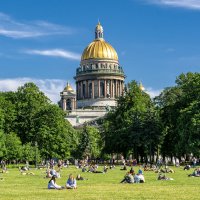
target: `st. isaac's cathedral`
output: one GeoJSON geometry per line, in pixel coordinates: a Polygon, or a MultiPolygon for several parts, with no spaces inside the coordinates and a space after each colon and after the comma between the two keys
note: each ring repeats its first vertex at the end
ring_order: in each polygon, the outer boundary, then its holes
{"type": "Polygon", "coordinates": [[[110,44],[106,42],[103,36],[103,28],[99,22],[95,29],[95,38],[84,50],[82,54],[81,59],[80,66],[76,70],[76,75],[74,78],[76,82],[76,91],[73,90],[69,83],[60,94],[61,98],[60,105],[64,111],[69,111],[66,118],[73,126],[77,126],[82,124],[86,122],[94,120],[105,115],[108,109],[110,109],[116,106],[116,98],[123,95],[124,89],[124,83],[125,75],[122,68],[119,63],[118,58],[117,52],[110,44]]]}

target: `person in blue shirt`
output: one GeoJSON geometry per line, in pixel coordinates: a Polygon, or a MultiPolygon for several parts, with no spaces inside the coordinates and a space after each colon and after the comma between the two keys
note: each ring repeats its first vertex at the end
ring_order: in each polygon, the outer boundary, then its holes
{"type": "Polygon", "coordinates": [[[76,189],[77,187],[76,180],[72,174],[70,174],[68,179],[66,183],[66,188],[69,189],[76,189]]]}

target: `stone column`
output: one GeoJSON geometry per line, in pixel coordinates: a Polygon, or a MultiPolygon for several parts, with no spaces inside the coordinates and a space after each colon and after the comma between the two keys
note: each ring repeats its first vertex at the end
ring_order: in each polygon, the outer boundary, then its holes
{"type": "Polygon", "coordinates": [[[63,99],[62,104],[63,110],[66,111],[66,99],[63,99]]]}
{"type": "Polygon", "coordinates": [[[79,99],[78,96],[78,82],[76,82],[76,98],[79,99]]]}
{"type": "Polygon", "coordinates": [[[122,80],[122,96],[124,93],[124,82],[122,80]]]}
{"type": "Polygon", "coordinates": [[[106,80],[104,80],[104,98],[106,98],[107,91],[107,87],[106,80]]]}
{"type": "Polygon", "coordinates": [[[117,98],[118,96],[118,80],[116,80],[115,89],[116,93],[115,94],[117,98]]]}
{"type": "Polygon", "coordinates": [[[75,110],[77,106],[76,105],[76,99],[74,99],[74,108],[75,110]]]}
{"type": "Polygon", "coordinates": [[[87,90],[88,98],[90,97],[89,90],[89,83],[90,83],[88,79],[87,83],[88,82],[87,86],[87,90]]]}
{"type": "Polygon", "coordinates": [[[100,80],[98,80],[98,98],[100,98],[100,80]]]}
{"type": "Polygon", "coordinates": [[[113,80],[113,98],[115,98],[115,80],[113,80]]]}
{"type": "Polygon", "coordinates": [[[120,80],[118,80],[119,86],[118,92],[119,92],[118,96],[121,96],[121,84],[120,80]]]}
{"type": "Polygon", "coordinates": [[[121,96],[122,91],[121,87],[122,89],[121,80],[119,80],[119,81],[119,96],[121,96]]]}
{"type": "Polygon", "coordinates": [[[83,82],[81,80],[80,85],[80,99],[83,99],[83,82]]]}
{"type": "Polygon", "coordinates": [[[92,99],[94,99],[94,80],[92,80],[92,99]]]}
{"type": "Polygon", "coordinates": [[[110,98],[114,97],[113,96],[112,94],[113,88],[113,80],[111,78],[110,83],[110,98]]]}

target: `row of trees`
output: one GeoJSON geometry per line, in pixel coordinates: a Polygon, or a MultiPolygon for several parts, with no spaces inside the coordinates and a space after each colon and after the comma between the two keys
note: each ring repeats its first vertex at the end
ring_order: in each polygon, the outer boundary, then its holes
{"type": "Polygon", "coordinates": [[[200,73],[188,73],[186,74],[181,74],[176,80],[176,86],[164,89],[162,93],[153,100],[145,92],[141,90],[137,83],[133,81],[129,84],[125,95],[118,100],[118,107],[113,111],[109,113],[103,123],[103,131],[105,139],[105,152],[110,153],[119,153],[123,152],[124,155],[132,154],[137,160],[140,156],[141,161],[147,160],[147,155],[153,161],[155,155],[159,156],[160,154],[164,157],[166,156],[170,157],[175,156],[179,158],[191,155],[192,154],[198,156],[200,155],[200,73]]]}
{"type": "Polygon", "coordinates": [[[101,157],[110,154],[122,153],[126,158],[130,153],[136,158],[145,161],[149,158],[153,161],[154,155],[171,156],[175,156],[179,157],[193,153],[196,157],[200,155],[200,73],[190,73],[186,74],[182,74],[177,78],[175,87],[166,88],[159,96],[152,100],[146,92],[141,90],[135,80],[128,84],[124,95],[118,99],[118,106],[107,114],[104,119],[100,120],[98,127],[84,125],[83,128],[76,130],[64,119],[65,113],[56,105],[52,104],[48,98],[42,93],[36,85],[32,83],[28,83],[21,87],[15,92],[4,92],[0,93],[0,158],[10,160],[24,160],[35,161],[36,153],[38,158],[46,159],[53,158],[65,159],[70,157],[79,158],[87,157],[94,158],[101,157]]]}

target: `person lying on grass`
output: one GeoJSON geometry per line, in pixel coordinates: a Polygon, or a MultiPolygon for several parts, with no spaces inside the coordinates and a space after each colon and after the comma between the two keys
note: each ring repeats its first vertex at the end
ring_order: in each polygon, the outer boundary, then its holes
{"type": "Polygon", "coordinates": [[[60,189],[58,190],[65,188],[61,186],[56,184],[56,176],[52,176],[52,177],[48,183],[48,189],[60,189]]]}
{"type": "Polygon", "coordinates": [[[70,174],[68,179],[66,183],[66,188],[69,189],[77,189],[77,187],[76,180],[72,174],[70,174]]]}
{"type": "Polygon", "coordinates": [[[96,166],[91,165],[88,171],[88,172],[95,173],[104,173],[104,171],[98,171],[96,166]]]}
{"type": "Polygon", "coordinates": [[[160,174],[159,175],[157,179],[158,180],[175,180],[173,178],[169,178],[164,175],[160,174]]]}
{"type": "Polygon", "coordinates": [[[76,180],[79,180],[77,181],[82,180],[87,180],[89,179],[82,177],[79,173],[76,178],[76,180]]]}

